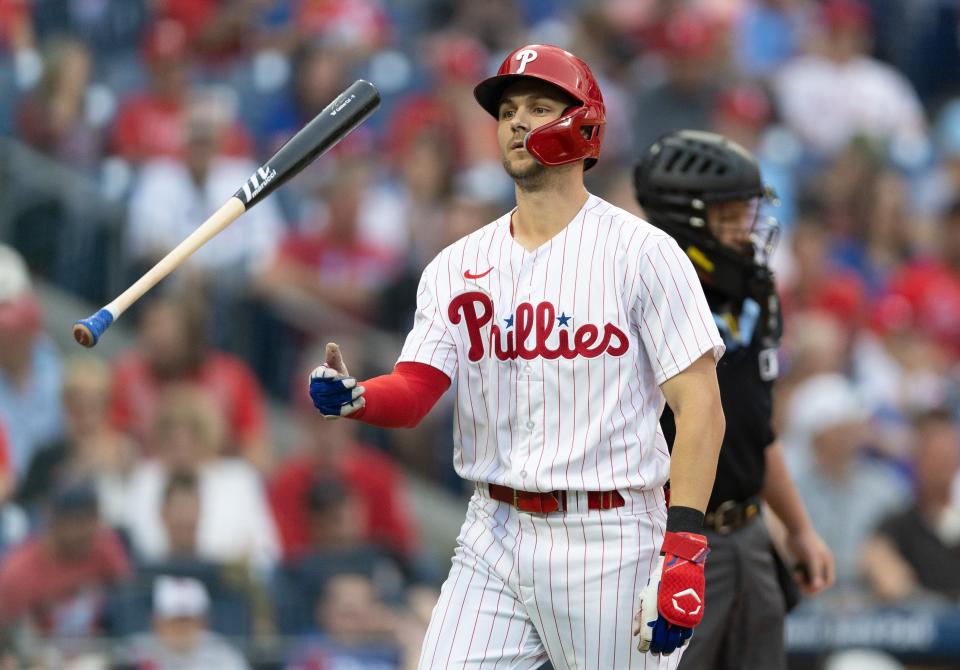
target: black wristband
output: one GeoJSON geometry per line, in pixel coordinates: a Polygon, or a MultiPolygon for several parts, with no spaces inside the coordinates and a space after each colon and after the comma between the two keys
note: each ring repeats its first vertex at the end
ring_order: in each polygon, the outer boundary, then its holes
{"type": "Polygon", "coordinates": [[[666,527],[667,532],[681,532],[702,533],[704,521],[704,513],[693,508],[681,506],[671,506],[668,510],[667,526],[666,527]]]}

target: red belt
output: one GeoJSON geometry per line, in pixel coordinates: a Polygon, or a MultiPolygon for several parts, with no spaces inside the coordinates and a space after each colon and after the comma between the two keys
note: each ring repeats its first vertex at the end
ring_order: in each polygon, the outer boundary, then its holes
{"type": "MultiPolygon", "coordinates": [[[[560,511],[567,511],[567,491],[537,492],[530,492],[513,489],[509,487],[491,483],[488,487],[490,497],[494,499],[511,505],[520,511],[543,514],[560,511]]],[[[588,505],[589,510],[602,510],[621,507],[625,505],[624,497],[617,491],[587,491],[588,505]]]]}

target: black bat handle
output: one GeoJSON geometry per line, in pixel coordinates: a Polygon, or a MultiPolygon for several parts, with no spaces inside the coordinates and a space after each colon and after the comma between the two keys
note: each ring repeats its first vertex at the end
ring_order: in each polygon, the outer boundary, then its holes
{"type": "Polygon", "coordinates": [[[316,158],[331,148],[373,113],[380,104],[380,93],[373,84],[365,80],[357,80],[335,99],[279,149],[276,154],[260,167],[234,195],[242,201],[248,210],[301,171],[316,158]]]}

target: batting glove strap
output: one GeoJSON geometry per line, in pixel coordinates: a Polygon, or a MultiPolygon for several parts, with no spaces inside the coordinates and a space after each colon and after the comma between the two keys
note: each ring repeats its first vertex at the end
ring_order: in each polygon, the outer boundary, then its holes
{"type": "Polygon", "coordinates": [[[661,550],[663,557],[663,567],[659,585],[657,602],[659,612],[666,620],[674,625],[691,628],[699,624],[703,617],[705,580],[704,569],[706,558],[709,552],[706,536],[693,533],[675,533],[667,532],[661,550]]]}

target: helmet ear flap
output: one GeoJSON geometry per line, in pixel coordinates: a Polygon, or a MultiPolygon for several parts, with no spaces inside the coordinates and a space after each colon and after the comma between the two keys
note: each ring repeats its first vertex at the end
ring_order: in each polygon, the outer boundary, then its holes
{"type": "Polygon", "coordinates": [[[571,108],[559,118],[528,133],[524,140],[525,148],[539,162],[548,166],[559,166],[588,158],[588,170],[598,157],[603,136],[604,124],[601,115],[589,106],[584,105],[571,108]],[[583,129],[590,129],[588,133],[584,133],[583,129]]]}

